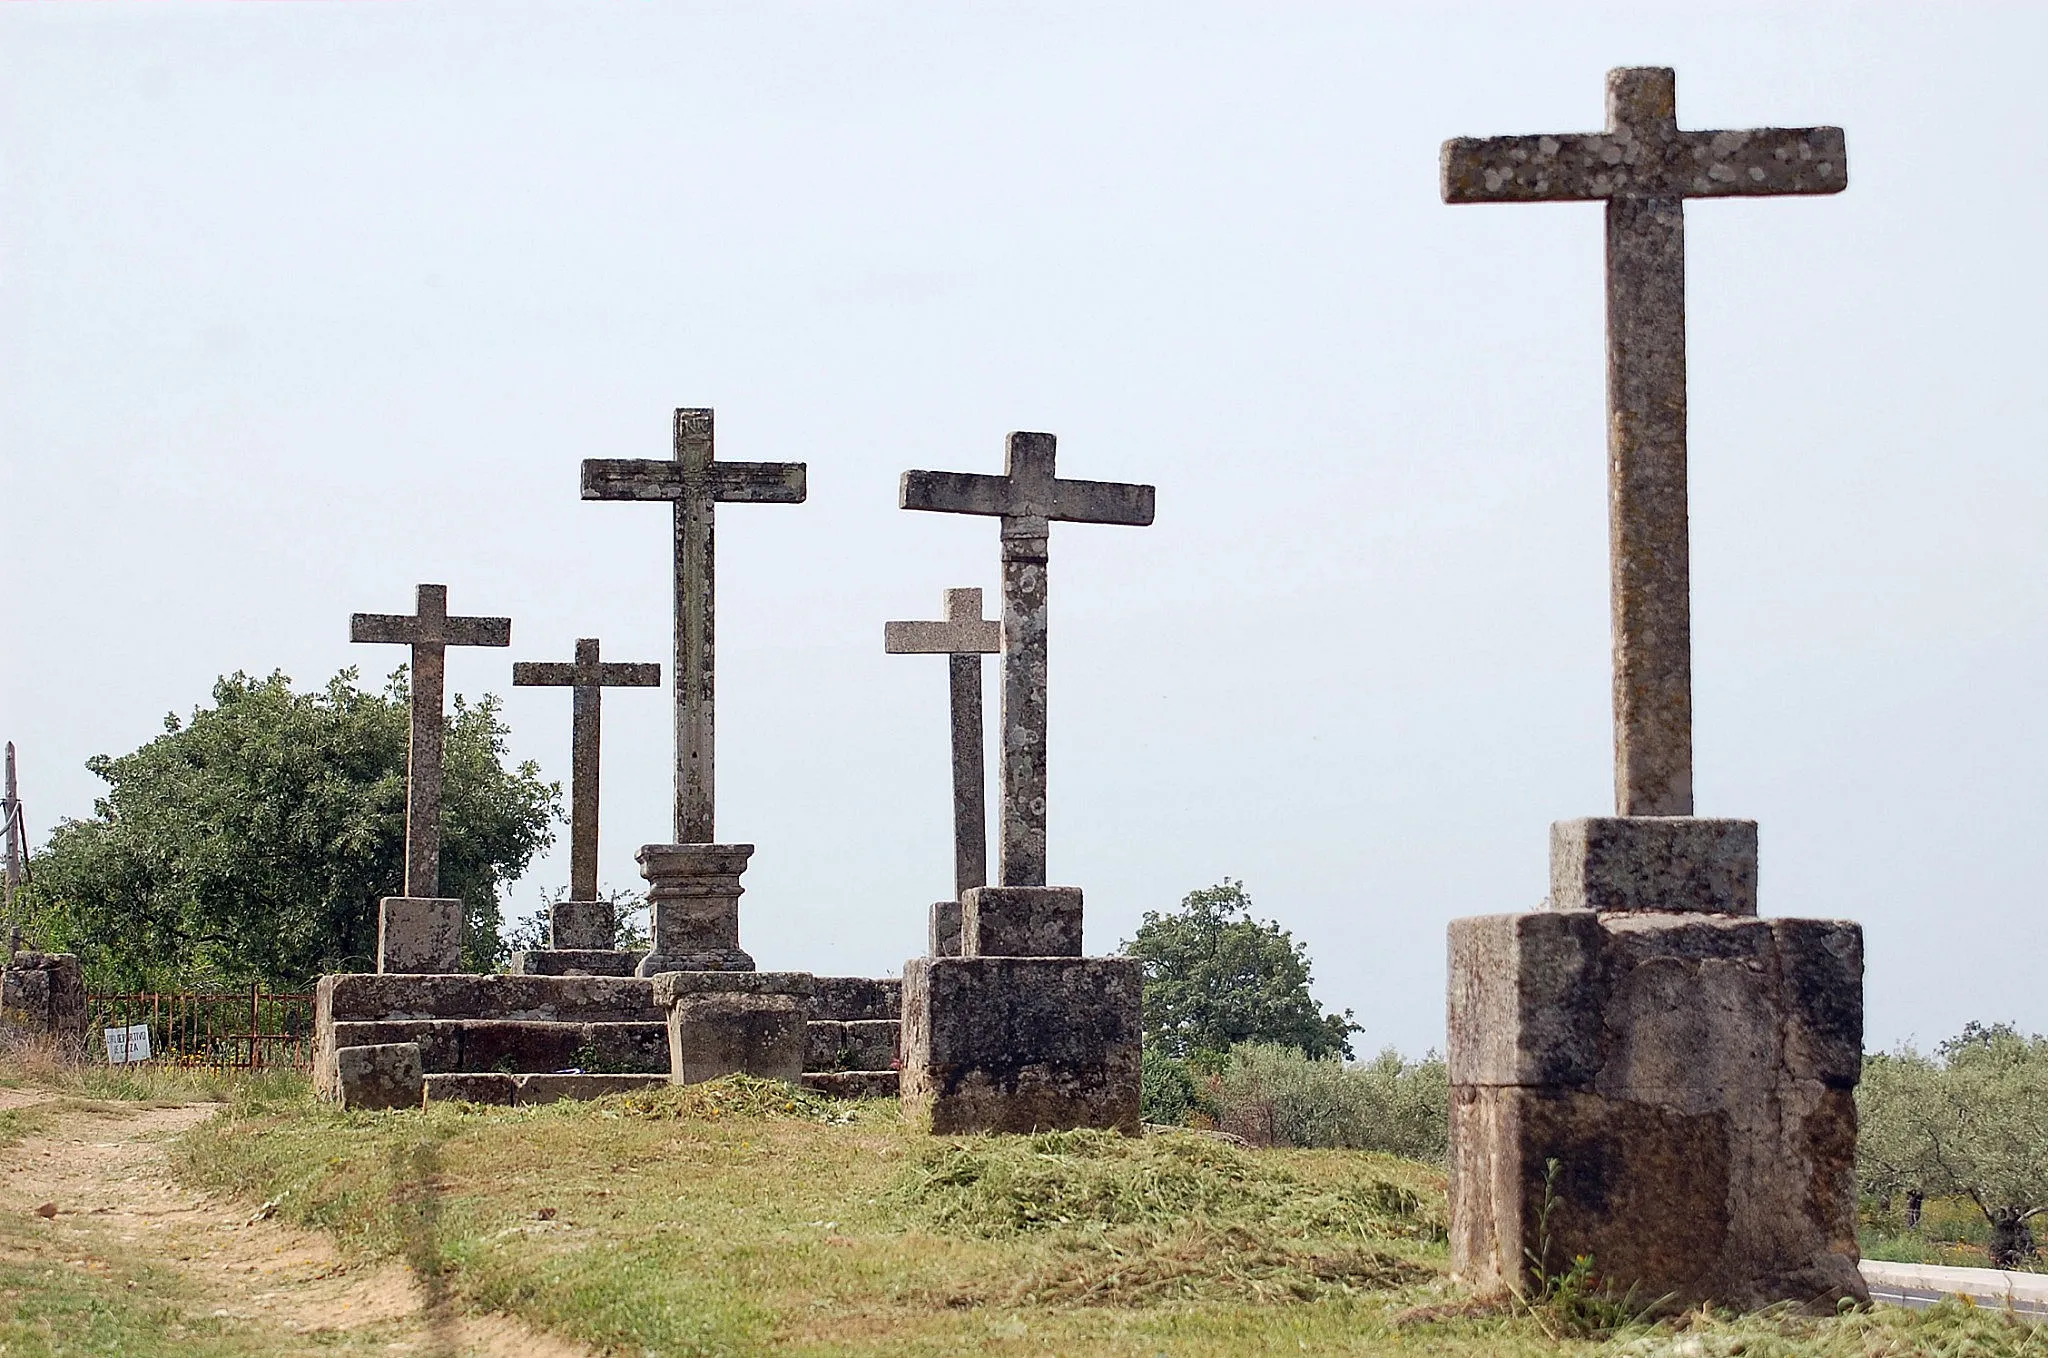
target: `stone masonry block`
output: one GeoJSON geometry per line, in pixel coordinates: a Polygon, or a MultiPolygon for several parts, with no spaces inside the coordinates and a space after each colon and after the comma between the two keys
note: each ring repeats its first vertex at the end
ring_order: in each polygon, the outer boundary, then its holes
{"type": "Polygon", "coordinates": [[[627,977],[516,975],[393,975],[358,973],[323,975],[316,989],[316,1022],[417,1018],[555,1020],[587,1022],[663,1020],[651,980],[627,977]]]}
{"type": "Polygon", "coordinates": [[[905,1113],[937,1134],[1034,1131],[1088,1127],[1114,1128],[1134,1136],[1139,1130],[1141,964],[1131,958],[1033,957],[912,958],[905,968],[901,1068],[905,1113]]]}
{"type": "Polygon", "coordinates": [[[615,946],[616,926],[613,904],[608,901],[597,900],[585,901],[566,900],[554,903],[550,908],[551,948],[555,950],[609,950],[615,946]]]}
{"type": "Polygon", "coordinates": [[[388,897],[380,899],[378,942],[379,973],[428,974],[460,973],[463,905],[460,899],[388,897]]]}
{"type": "Polygon", "coordinates": [[[1754,916],[1757,912],[1757,825],[1755,821],[1682,817],[1601,817],[1559,821],[1552,824],[1550,909],[1565,910],[1722,913],[1754,916]]]}
{"type": "Polygon", "coordinates": [[[1452,1250],[1454,1270],[1481,1293],[1522,1286],[1543,1234],[1546,1198],[1553,1270],[1590,1253],[1603,1280],[1645,1296],[1747,1307],[1782,1301],[1822,1306],[1865,1295],[1856,1267],[1853,1096],[1861,1055],[1861,935],[1854,923],[1706,914],[1574,911],[1457,920],[1453,925],[1450,1007],[1452,1250]]]}
{"type": "Polygon", "coordinates": [[[849,1022],[870,1020],[897,1019],[901,1011],[901,981],[893,978],[829,977],[815,977],[810,997],[810,1017],[814,1020],[849,1022]]]}
{"type": "Polygon", "coordinates": [[[417,1043],[394,1043],[339,1048],[335,1062],[338,1099],[345,1109],[395,1109],[420,1107],[424,1099],[424,1078],[417,1043]]]}
{"type": "Polygon", "coordinates": [[[962,922],[962,905],[958,899],[935,902],[930,908],[928,954],[934,957],[961,956],[962,922]]]}
{"type": "Polygon", "coordinates": [[[508,966],[509,973],[523,975],[574,976],[634,976],[644,953],[606,949],[549,949],[520,951],[512,954],[508,966]]]}
{"type": "Polygon", "coordinates": [[[961,903],[960,955],[964,957],[1079,957],[1082,952],[1082,890],[1074,887],[979,887],[964,892],[961,903]]]}
{"type": "Polygon", "coordinates": [[[860,1020],[845,1022],[813,1020],[807,1024],[806,1071],[862,1070],[891,1070],[896,1065],[900,1024],[896,1019],[860,1020]]]}
{"type": "Polygon", "coordinates": [[[803,1071],[806,1043],[805,1002],[792,995],[733,993],[709,993],[684,997],[674,1005],[669,1018],[671,1077],[675,1083],[695,1083],[734,1073],[798,1082],[803,1071]]]}
{"type": "Polygon", "coordinates": [[[88,1008],[81,960],[74,954],[25,951],[16,954],[0,974],[0,1025],[23,1032],[49,1036],[68,1046],[83,1045],[87,1030],[88,1008]]]}

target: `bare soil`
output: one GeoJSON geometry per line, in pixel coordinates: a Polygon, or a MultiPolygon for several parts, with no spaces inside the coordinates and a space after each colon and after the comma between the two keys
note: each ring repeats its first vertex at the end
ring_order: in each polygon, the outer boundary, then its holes
{"type": "Polygon", "coordinates": [[[459,1315],[427,1304],[424,1292],[403,1264],[346,1259],[324,1236],[263,1219],[246,1204],[196,1193],[171,1178],[164,1142],[215,1114],[218,1104],[156,1106],[90,1102],[32,1090],[0,1090],[0,1109],[39,1107],[45,1128],[0,1155],[0,1212],[19,1214],[51,1233],[73,1267],[154,1265],[183,1275],[200,1314],[231,1317],[275,1338],[278,1353],[302,1352],[316,1336],[323,1349],[470,1358],[586,1358],[590,1351],[503,1316],[459,1315]],[[54,1204],[54,1217],[36,1212],[54,1204]]]}

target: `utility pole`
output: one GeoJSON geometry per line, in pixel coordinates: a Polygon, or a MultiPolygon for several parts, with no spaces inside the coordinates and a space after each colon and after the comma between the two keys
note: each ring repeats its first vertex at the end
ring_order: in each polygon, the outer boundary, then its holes
{"type": "Polygon", "coordinates": [[[22,811],[17,789],[16,756],[14,744],[10,741],[5,744],[4,775],[4,800],[0,800],[0,817],[4,817],[5,831],[4,904],[9,933],[9,960],[20,950],[21,934],[15,912],[15,897],[22,880],[22,849],[23,827],[22,811]]]}

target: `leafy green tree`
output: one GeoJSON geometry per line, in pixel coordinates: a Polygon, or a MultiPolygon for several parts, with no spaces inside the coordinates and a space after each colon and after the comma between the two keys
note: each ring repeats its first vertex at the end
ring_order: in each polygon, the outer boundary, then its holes
{"type": "MultiPolygon", "coordinates": [[[[395,672],[382,695],[361,690],[350,668],[315,692],[295,693],[287,676],[225,676],[187,721],[167,715],[164,733],[120,759],[97,755],[87,766],[110,785],[89,819],[62,821],[33,862],[31,931],[41,945],[78,951],[96,988],[170,989],[249,984],[300,988],[324,971],[374,968],[377,898],[402,891],[409,707],[405,671],[395,672]]],[[[464,963],[488,971],[501,959],[499,889],[549,843],[561,796],[530,763],[504,768],[505,735],[494,697],[471,703],[458,696],[446,723],[440,891],[465,902],[464,963]]]]}
{"type": "Polygon", "coordinates": [[[1253,920],[1243,882],[1226,881],[1188,894],[1176,913],[1146,912],[1134,939],[1123,944],[1126,954],[1142,962],[1145,1043],[1174,1058],[1218,1057],[1240,1043],[1257,1042],[1293,1047],[1311,1058],[1351,1055],[1350,1035],[1360,1030],[1350,1013],[1324,1013],[1309,993],[1311,969],[1305,946],[1275,922],[1253,920]]]}
{"type": "Polygon", "coordinates": [[[2048,1038],[2022,1036],[2009,1025],[1972,1024],[1929,1057],[1910,1049],[1867,1057],[1859,1090],[1859,1176],[1865,1191],[1884,1198],[1901,1190],[1970,1199],[1990,1227],[1986,1246],[1996,1266],[2009,1267],[2035,1251],[2029,1221],[2048,1208],[2048,1038]]]}

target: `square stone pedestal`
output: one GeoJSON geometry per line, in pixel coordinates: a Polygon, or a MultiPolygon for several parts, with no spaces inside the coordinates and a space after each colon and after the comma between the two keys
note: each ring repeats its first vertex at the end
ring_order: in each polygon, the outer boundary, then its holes
{"type": "Polygon", "coordinates": [[[610,901],[596,900],[585,901],[567,900],[550,905],[550,949],[560,951],[612,950],[616,945],[616,921],[613,905],[610,901]]]}
{"type": "Polygon", "coordinates": [[[1588,1254],[1601,1281],[1640,1299],[1752,1307],[1785,1300],[1831,1310],[1839,1297],[1864,1298],[1855,1230],[1855,1089],[1862,1059],[1862,937],[1854,922],[1755,918],[1754,824],[1662,819],[1567,822],[1553,829],[1553,899],[1634,900],[1634,911],[1567,909],[1459,919],[1450,926],[1451,1240],[1453,1271],[1481,1294],[1528,1287],[1533,1256],[1552,1274],[1588,1254]],[[1727,912],[1702,911],[1701,901],[1727,903],[1727,912]],[[1674,910],[1640,908],[1670,898],[1674,910]]]}
{"type": "Polygon", "coordinates": [[[960,956],[1080,957],[1082,953],[1083,892],[1073,887],[983,887],[966,890],[961,899],[960,956]]]}
{"type": "Polygon", "coordinates": [[[999,957],[915,958],[906,963],[903,984],[901,1091],[905,1114],[937,1134],[1038,1131],[1084,1127],[1113,1128],[1133,1136],[1140,1131],[1141,964],[1133,958],[999,957]]]}
{"type": "Polygon", "coordinates": [[[928,954],[934,957],[952,957],[961,955],[962,907],[959,900],[933,902],[930,908],[928,954]]]}
{"type": "Polygon", "coordinates": [[[456,974],[461,970],[461,933],[464,911],[461,899],[390,897],[379,900],[378,969],[379,973],[456,974]]]}
{"type": "Polygon", "coordinates": [[[651,952],[640,962],[636,975],[647,977],[678,971],[753,971],[754,959],[739,948],[737,902],[744,889],[739,881],[755,848],[751,845],[688,844],[643,846],[635,857],[648,884],[652,919],[651,952]]]}

